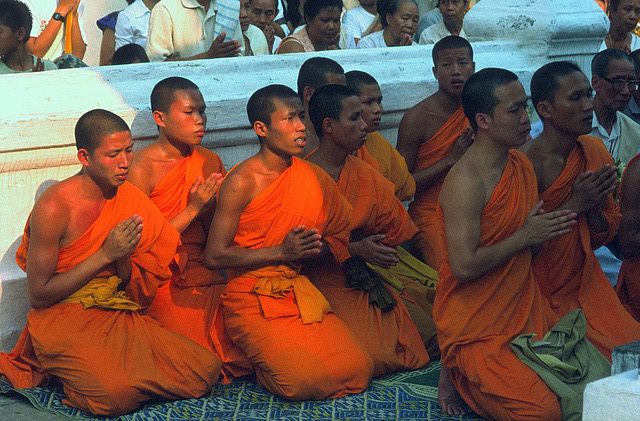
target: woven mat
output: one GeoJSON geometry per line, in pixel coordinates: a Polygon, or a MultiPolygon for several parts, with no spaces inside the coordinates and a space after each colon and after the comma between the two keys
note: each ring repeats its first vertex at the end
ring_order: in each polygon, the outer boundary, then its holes
{"type": "Polygon", "coordinates": [[[440,368],[439,360],[420,370],[398,373],[373,381],[364,393],[331,400],[292,402],[283,400],[269,393],[250,380],[236,381],[228,385],[217,385],[209,396],[203,398],[148,404],[137,412],[118,418],[96,417],[62,404],[63,393],[60,387],[52,386],[24,389],[14,389],[6,382],[0,379],[0,394],[17,393],[24,396],[37,408],[72,420],[165,421],[192,420],[257,421],[270,420],[286,421],[325,420],[359,420],[378,421],[401,420],[482,420],[473,414],[453,417],[442,413],[437,402],[437,384],[440,368]]]}

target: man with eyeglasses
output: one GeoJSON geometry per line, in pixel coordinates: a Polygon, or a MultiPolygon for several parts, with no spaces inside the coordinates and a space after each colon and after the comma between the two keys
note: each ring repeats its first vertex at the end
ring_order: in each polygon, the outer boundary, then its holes
{"type": "MultiPolygon", "coordinates": [[[[626,115],[632,119],[637,123],[640,124],[640,89],[636,89],[632,94],[632,97],[627,107],[623,112],[626,115]]],[[[638,71],[635,76],[638,78],[640,71],[640,49],[637,49],[630,54],[631,58],[635,61],[638,71]]]]}

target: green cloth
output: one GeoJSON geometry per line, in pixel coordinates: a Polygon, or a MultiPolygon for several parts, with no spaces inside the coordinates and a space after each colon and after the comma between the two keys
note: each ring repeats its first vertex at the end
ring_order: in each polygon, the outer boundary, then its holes
{"type": "Polygon", "coordinates": [[[611,365],[605,357],[585,338],[587,327],[586,319],[581,309],[574,309],[568,313],[544,336],[543,341],[533,341],[535,334],[520,335],[511,342],[511,347],[520,360],[536,372],[550,388],[554,392],[560,397],[563,420],[580,420],[582,415],[583,393],[587,384],[610,375],[611,365]]]}
{"type": "Polygon", "coordinates": [[[399,280],[397,276],[405,277],[419,282],[423,285],[434,289],[439,279],[437,271],[427,265],[413,256],[401,246],[397,246],[395,249],[397,253],[396,256],[398,260],[397,264],[388,269],[382,268],[378,266],[367,263],[368,267],[375,272],[389,285],[399,294],[403,289],[403,283],[399,280]]]}
{"type": "Polygon", "coordinates": [[[393,295],[386,287],[382,278],[377,273],[370,269],[362,258],[358,257],[352,257],[343,262],[343,270],[346,280],[346,287],[353,288],[367,293],[369,297],[369,303],[374,305],[380,308],[382,312],[386,312],[392,310],[397,303],[397,301],[393,295]]]}

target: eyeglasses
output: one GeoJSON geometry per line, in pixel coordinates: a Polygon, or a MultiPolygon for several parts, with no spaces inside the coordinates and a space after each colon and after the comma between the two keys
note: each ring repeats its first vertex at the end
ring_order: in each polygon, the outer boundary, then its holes
{"type": "Polygon", "coordinates": [[[610,79],[606,77],[600,77],[604,80],[611,84],[613,88],[617,91],[623,90],[625,85],[628,87],[629,91],[633,91],[637,90],[640,83],[640,81],[638,80],[617,79],[610,79]]]}

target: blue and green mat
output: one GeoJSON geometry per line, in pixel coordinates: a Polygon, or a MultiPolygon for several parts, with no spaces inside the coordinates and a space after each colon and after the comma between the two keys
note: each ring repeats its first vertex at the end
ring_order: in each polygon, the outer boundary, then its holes
{"type": "Polygon", "coordinates": [[[372,381],[368,389],[362,393],[332,400],[291,402],[279,398],[262,389],[253,380],[240,380],[227,385],[217,385],[208,396],[198,399],[151,403],[134,413],[117,418],[97,417],[62,404],[63,393],[61,388],[55,385],[25,389],[14,389],[6,382],[0,379],[0,394],[16,393],[25,397],[37,408],[73,420],[164,421],[197,420],[248,421],[364,420],[371,421],[406,420],[483,420],[476,415],[448,416],[442,412],[437,402],[437,386],[441,363],[437,361],[420,370],[398,373],[372,381]]]}

